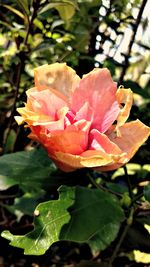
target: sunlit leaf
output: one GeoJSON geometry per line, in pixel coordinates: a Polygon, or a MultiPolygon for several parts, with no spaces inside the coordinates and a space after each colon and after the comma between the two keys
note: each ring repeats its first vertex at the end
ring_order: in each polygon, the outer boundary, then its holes
{"type": "Polygon", "coordinates": [[[62,1],[58,1],[49,3],[42,8],[39,13],[40,14],[41,14],[53,8],[57,9],[57,10],[59,13],[61,18],[66,21],[70,19],[74,14],[77,7],[77,2],[74,0],[66,0],[62,1]]]}
{"type": "Polygon", "coordinates": [[[38,205],[34,214],[38,214],[34,221],[34,230],[24,236],[15,236],[10,233],[11,232],[5,231],[2,234],[2,236],[10,240],[11,240],[10,244],[16,247],[23,248],[25,254],[32,255],[39,255],[44,254],[47,249],[55,242],[58,241],[62,226],[69,221],[70,217],[69,213],[67,210],[69,206],[73,203],[75,196],[75,192],[73,188],[67,188],[65,187],[60,189],[60,197],[58,200],[46,202],[38,205]]]}
{"type": "Polygon", "coordinates": [[[23,14],[18,10],[10,5],[3,4],[2,6],[9,10],[18,16],[23,19],[25,18],[23,14]]]}
{"type": "Polygon", "coordinates": [[[59,191],[60,196],[58,200],[50,201],[38,205],[34,214],[38,214],[34,221],[34,230],[24,236],[13,236],[10,232],[6,231],[3,232],[2,236],[11,241],[11,245],[24,249],[24,254],[41,255],[55,242],[61,240],[69,240],[79,242],[87,242],[95,252],[103,249],[109,245],[116,237],[121,223],[124,219],[124,214],[117,199],[110,194],[97,189],[92,189],[81,187],[70,187],[62,186],[59,191]]]}
{"type": "MultiPolygon", "coordinates": [[[[127,164],[126,164],[128,175],[134,175],[136,172],[141,170],[142,166],[140,164],[134,163],[129,163],[127,164]]],[[[118,177],[119,176],[123,176],[124,174],[124,170],[122,166],[121,168],[117,169],[112,176],[112,179],[114,179],[118,177]]]]}
{"type": "Polygon", "coordinates": [[[16,0],[16,1],[18,4],[22,9],[26,15],[29,15],[29,9],[28,4],[28,0],[16,0]]]}
{"type": "Polygon", "coordinates": [[[75,7],[69,4],[66,4],[62,5],[58,5],[56,8],[59,13],[61,18],[65,21],[69,20],[75,13],[75,7]]]}

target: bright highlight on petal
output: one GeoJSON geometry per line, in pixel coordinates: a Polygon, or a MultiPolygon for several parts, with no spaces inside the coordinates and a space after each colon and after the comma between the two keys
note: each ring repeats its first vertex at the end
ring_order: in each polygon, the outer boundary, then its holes
{"type": "Polygon", "coordinates": [[[48,65],[44,65],[35,69],[34,71],[35,75],[35,85],[38,89],[39,90],[43,90],[43,87],[53,89],[61,93],[68,98],[70,98],[73,91],[74,91],[80,80],[79,76],[76,74],[74,70],[66,65],[66,63],[53,63],[55,64],[48,65]]]}
{"type": "Polygon", "coordinates": [[[131,122],[126,122],[129,116],[133,98],[131,89],[117,88],[116,84],[112,79],[108,69],[96,69],[85,75],[80,79],[77,75],[74,70],[69,67],[64,63],[56,63],[49,65],[45,65],[35,69],[35,87],[27,90],[27,102],[23,108],[16,109],[22,115],[15,117],[18,124],[26,123],[31,131],[29,137],[34,140],[38,141],[47,150],[48,154],[54,161],[57,166],[64,171],[69,172],[81,168],[92,168],[103,171],[116,169],[128,162],[134,155],[139,148],[146,140],[150,134],[150,129],[138,120],[131,122]],[[115,125],[112,124],[116,121],[115,125]]]}

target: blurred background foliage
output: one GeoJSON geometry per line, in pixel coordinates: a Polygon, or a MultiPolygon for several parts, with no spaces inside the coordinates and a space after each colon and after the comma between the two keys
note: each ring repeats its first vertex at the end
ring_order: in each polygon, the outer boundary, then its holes
{"type": "Polygon", "coordinates": [[[16,111],[16,107],[22,105],[26,98],[25,91],[33,85],[33,69],[39,65],[56,62],[66,62],[77,71],[80,76],[90,71],[95,67],[108,67],[112,74],[114,79],[120,84],[131,88],[135,94],[135,106],[133,109],[133,116],[142,118],[143,122],[148,123],[150,114],[148,110],[150,94],[150,68],[149,63],[150,55],[149,12],[150,6],[149,1],[131,0],[133,1],[105,0],[57,0],[53,1],[45,0],[1,0],[0,3],[0,105],[0,122],[1,126],[0,139],[0,153],[11,152],[15,150],[22,150],[27,145],[22,138],[22,128],[19,129],[14,120],[14,115],[16,111]],[[147,111],[146,115],[143,108],[147,111]]]}
{"type": "MultiPolygon", "coordinates": [[[[150,59],[150,0],[80,0],[0,0],[0,153],[1,155],[22,150],[28,150],[35,144],[27,138],[28,128],[18,127],[14,119],[14,115],[16,115],[16,107],[23,106],[26,99],[25,91],[33,86],[33,69],[38,66],[44,64],[58,62],[67,62],[67,64],[75,69],[80,76],[90,71],[95,67],[106,67],[110,70],[114,80],[120,85],[133,90],[134,94],[134,104],[131,112],[130,119],[132,120],[137,118],[149,126],[150,118],[150,67],[149,63],[150,59]]],[[[132,177],[132,188],[136,190],[140,193],[148,179],[148,173],[150,169],[150,152],[148,149],[148,140],[142,147],[127,167],[130,177],[132,177]]],[[[150,252],[149,240],[145,242],[145,232],[144,223],[150,224],[149,207],[139,208],[141,216],[131,229],[128,236],[131,241],[138,234],[138,240],[135,241],[136,247],[132,242],[128,242],[131,249],[139,249],[145,252],[150,252]],[[147,220],[142,216],[145,211],[147,220]]],[[[1,203],[1,224],[3,228],[12,228],[9,221],[8,210],[16,217],[16,204],[8,208],[5,215],[3,205],[12,204],[12,199],[11,195],[15,195],[18,201],[18,189],[7,186],[1,190],[6,189],[10,191],[2,192],[2,197],[5,201],[1,203]],[[7,202],[5,196],[9,195],[7,202]]],[[[68,258],[71,257],[87,259],[84,254],[84,249],[79,245],[76,251],[70,252],[68,258]]],[[[118,171],[112,174],[112,179],[119,180],[118,189],[115,184],[115,190],[121,190],[120,185],[120,178],[122,184],[123,169],[119,169],[118,171]]],[[[34,207],[34,202],[39,203],[38,197],[36,193],[36,197],[23,195],[29,202],[33,197],[33,211],[34,207]]],[[[103,174],[108,186],[114,190],[114,185],[108,178],[107,174],[103,174]]],[[[133,266],[150,266],[148,265],[134,265],[135,256],[130,254],[130,263],[133,266]]],[[[65,261],[67,256],[62,244],[62,250],[58,252],[65,261]]],[[[85,262],[76,266],[100,266],[85,262]]],[[[55,175],[55,183],[60,184],[60,174],[55,175]]],[[[149,202],[149,186],[146,190],[147,199],[149,202]]],[[[118,260],[115,266],[120,267],[129,265],[121,265],[118,260]]],[[[129,258],[125,258],[124,264],[128,264],[129,258]]],[[[26,217],[22,220],[21,225],[25,224],[26,217]]],[[[72,251],[72,245],[68,244],[70,251],[72,251]]],[[[12,157],[12,163],[10,157],[10,166],[14,163],[12,157]]],[[[31,214],[28,208],[25,214],[31,214]]],[[[30,229],[30,220],[28,217],[28,224],[30,229]]],[[[41,190],[40,196],[42,199],[43,193],[41,190]]],[[[23,205],[19,203],[22,212],[23,205]]],[[[101,256],[105,258],[105,251],[101,256]]],[[[14,218],[11,217],[11,225],[14,218]]],[[[50,196],[54,192],[49,192],[50,196]]],[[[15,182],[11,185],[15,186],[15,182]]]]}

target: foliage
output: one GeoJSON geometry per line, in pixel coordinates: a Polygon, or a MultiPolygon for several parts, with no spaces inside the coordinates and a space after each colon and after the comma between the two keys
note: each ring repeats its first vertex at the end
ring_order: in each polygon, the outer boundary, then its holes
{"type": "MultiPolygon", "coordinates": [[[[33,69],[43,64],[58,62],[66,62],[81,75],[93,69],[94,66],[103,66],[109,68],[115,80],[126,88],[130,87],[134,93],[134,103],[131,113],[131,119],[138,118],[148,126],[150,114],[149,110],[150,100],[149,62],[150,48],[148,39],[139,39],[135,34],[140,26],[143,33],[147,32],[147,18],[141,17],[147,1],[136,0],[132,1],[62,0],[1,0],[0,5],[0,129],[0,208],[1,212],[0,221],[2,236],[9,240],[11,245],[20,253],[18,248],[23,248],[26,255],[39,255],[38,260],[42,262],[41,266],[61,266],[74,263],[78,266],[138,266],[138,252],[150,254],[150,236],[149,232],[150,220],[149,212],[150,202],[149,166],[150,154],[147,148],[150,141],[146,142],[128,165],[115,171],[99,173],[85,169],[76,171],[72,173],[64,173],[58,170],[43,150],[27,138],[29,129],[17,126],[14,117],[17,107],[22,105],[26,98],[25,91],[33,86],[33,69]],[[127,49],[121,51],[122,42],[127,28],[131,30],[131,37],[127,49]],[[83,252],[84,248],[88,254],[88,258],[83,252]],[[137,16],[133,15],[136,9],[137,16]]],[[[0,242],[6,242],[3,237],[0,242]]],[[[11,248],[7,245],[7,250],[11,248]]]]}
{"type": "Polygon", "coordinates": [[[25,254],[32,255],[42,255],[53,243],[62,239],[80,242],[88,242],[93,251],[99,252],[98,251],[107,247],[116,236],[118,232],[120,222],[125,218],[119,204],[115,198],[107,193],[97,189],[91,189],[79,187],[60,187],[59,192],[60,196],[58,200],[50,201],[38,205],[35,211],[36,217],[34,223],[34,230],[25,236],[14,236],[7,232],[3,232],[2,236],[8,238],[13,246],[24,248],[25,254]],[[109,213],[104,212],[109,208],[109,213]],[[99,208],[102,211],[99,213],[99,208]]]}

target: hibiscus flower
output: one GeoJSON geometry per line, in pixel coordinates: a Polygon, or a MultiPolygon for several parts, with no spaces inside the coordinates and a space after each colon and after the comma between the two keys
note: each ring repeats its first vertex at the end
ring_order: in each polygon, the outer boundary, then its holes
{"type": "Polygon", "coordinates": [[[117,89],[117,85],[112,79],[109,70],[105,68],[100,69],[96,68],[89,73],[84,75],[82,79],[77,75],[73,69],[69,67],[64,63],[56,63],[49,65],[44,65],[35,69],[35,86],[27,91],[27,102],[23,108],[18,108],[17,110],[21,116],[15,117],[18,124],[26,123],[31,131],[29,137],[34,140],[38,141],[47,151],[49,156],[60,169],[67,172],[86,167],[104,171],[116,169],[125,164],[131,159],[139,148],[146,140],[150,133],[150,129],[139,120],[127,122],[132,104],[133,98],[133,94],[131,90],[122,88],[117,89]]]}

